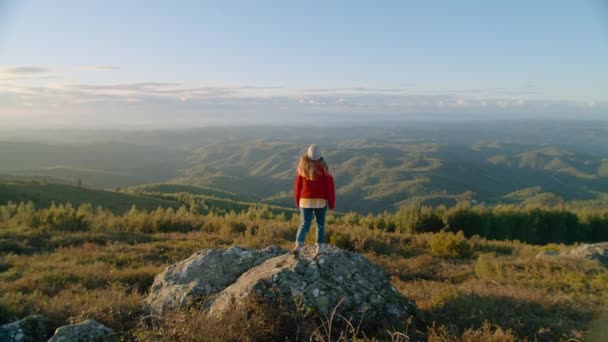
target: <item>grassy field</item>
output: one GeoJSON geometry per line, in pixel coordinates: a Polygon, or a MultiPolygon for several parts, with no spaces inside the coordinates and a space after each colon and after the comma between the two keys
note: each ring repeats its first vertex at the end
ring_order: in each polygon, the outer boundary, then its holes
{"type": "MultiPolygon", "coordinates": [[[[214,215],[198,215],[182,211],[160,213],[166,217],[154,232],[144,232],[158,213],[131,212],[122,216],[100,213],[91,216],[86,228],[70,226],[29,226],[18,218],[4,219],[0,225],[0,313],[3,323],[33,313],[40,313],[52,319],[56,324],[94,318],[118,331],[128,340],[153,340],[158,338],[172,340],[195,340],[202,328],[208,338],[217,340],[235,338],[227,332],[238,328],[242,336],[259,336],[256,325],[241,321],[219,329],[196,313],[185,313],[166,317],[152,328],[142,324],[141,301],[146,295],[155,275],[171,264],[202,248],[224,248],[237,245],[260,249],[274,243],[290,249],[298,223],[296,215],[292,219],[258,208],[240,214],[214,215]]],[[[342,248],[362,253],[390,274],[393,283],[404,295],[414,299],[420,310],[420,319],[424,322],[423,337],[431,341],[484,340],[509,341],[519,339],[546,341],[559,340],[591,340],[606,336],[606,318],[601,318],[608,305],[608,268],[590,260],[536,259],[536,254],[542,250],[568,250],[571,246],[555,244],[540,246],[510,241],[494,241],[445,232],[413,234],[383,231],[347,222],[348,218],[329,215],[327,241],[342,248]]],[[[266,333],[271,334],[280,328],[269,325],[266,333]]],[[[390,338],[381,332],[377,338],[390,338]]]]}

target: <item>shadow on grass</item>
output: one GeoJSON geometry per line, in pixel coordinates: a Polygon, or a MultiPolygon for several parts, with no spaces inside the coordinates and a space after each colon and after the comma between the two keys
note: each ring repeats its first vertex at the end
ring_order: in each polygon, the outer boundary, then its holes
{"type": "Polygon", "coordinates": [[[461,295],[448,301],[444,305],[432,309],[424,313],[425,319],[429,322],[435,321],[438,325],[444,325],[459,329],[460,333],[469,328],[479,329],[484,321],[497,325],[504,329],[511,329],[513,333],[521,338],[528,338],[532,340],[548,341],[566,339],[574,337],[579,337],[580,331],[583,331],[592,319],[592,313],[581,308],[576,308],[569,305],[559,305],[555,304],[545,305],[539,303],[502,296],[482,296],[474,295],[461,295]]]}
{"type": "Polygon", "coordinates": [[[485,245],[482,245],[475,248],[475,251],[479,253],[494,253],[497,255],[512,255],[513,253],[514,248],[510,246],[485,245]]]}

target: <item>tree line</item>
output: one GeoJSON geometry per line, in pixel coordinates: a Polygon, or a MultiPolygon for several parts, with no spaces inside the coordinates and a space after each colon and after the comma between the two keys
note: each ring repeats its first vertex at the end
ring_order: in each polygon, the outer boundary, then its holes
{"type": "MultiPolygon", "coordinates": [[[[394,213],[385,212],[377,215],[363,215],[356,213],[339,214],[329,213],[327,220],[328,225],[361,226],[369,229],[405,233],[436,232],[444,231],[461,232],[467,237],[478,235],[487,239],[514,240],[535,244],[608,241],[608,208],[572,208],[564,205],[551,207],[506,205],[490,206],[475,206],[464,202],[451,207],[439,206],[435,207],[415,205],[404,207],[394,213]]],[[[199,230],[217,231],[223,227],[233,231],[243,231],[252,220],[265,220],[287,222],[297,227],[300,218],[292,213],[278,212],[264,205],[251,207],[237,212],[233,211],[226,212],[202,211],[198,205],[183,205],[177,209],[160,207],[154,210],[139,209],[134,206],[123,214],[115,214],[106,209],[86,204],[75,207],[69,203],[53,204],[47,208],[36,208],[32,202],[22,203],[10,203],[0,206],[0,227],[19,226],[41,229],[68,231],[104,230],[134,231],[146,233],[165,232],[181,232],[199,230]]]]}
{"type": "Polygon", "coordinates": [[[363,220],[377,228],[411,233],[422,232],[437,232],[447,230],[455,233],[461,231],[468,237],[476,235],[489,239],[504,240],[517,240],[533,244],[588,242],[608,241],[608,208],[586,208],[580,209],[570,208],[565,205],[548,207],[535,205],[527,206],[508,205],[486,206],[474,206],[467,202],[461,202],[452,207],[439,206],[435,207],[413,205],[401,209],[395,213],[386,213],[363,220]]]}

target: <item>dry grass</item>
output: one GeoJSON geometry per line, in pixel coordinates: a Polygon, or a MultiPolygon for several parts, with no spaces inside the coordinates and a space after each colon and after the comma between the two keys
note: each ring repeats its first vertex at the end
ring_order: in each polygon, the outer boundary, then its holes
{"type": "MultiPolygon", "coordinates": [[[[297,226],[297,220],[278,220],[255,218],[210,216],[198,231],[143,234],[135,231],[59,231],[51,234],[27,228],[11,226],[0,229],[0,311],[3,322],[32,313],[42,313],[58,324],[94,318],[118,331],[128,340],[146,340],[194,341],[205,335],[206,340],[246,340],[253,341],[273,339],[307,340],[312,336],[319,341],[369,339],[346,324],[328,333],[326,317],[314,320],[315,325],[303,325],[296,314],[259,305],[219,321],[203,312],[177,312],[162,318],[142,318],[141,303],[156,274],[169,264],[182,259],[202,248],[223,248],[234,245],[261,248],[274,243],[290,249],[297,226]]],[[[425,325],[422,338],[432,341],[512,341],[517,339],[552,340],[583,339],[598,330],[600,314],[608,304],[608,268],[591,261],[578,262],[564,259],[538,260],[533,257],[542,247],[515,242],[486,240],[478,237],[466,239],[466,253],[432,254],[432,243],[446,236],[434,233],[391,233],[356,225],[336,224],[328,227],[327,236],[329,241],[341,247],[362,253],[390,274],[394,285],[405,295],[416,301],[425,325]]],[[[406,341],[413,336],[410,332],[380,331],[376,337],[385,340],[406,341]]],[[[448,250],[453,247],[460,251],[462,240],[448,241],[448,250]]],[[[552,245],[543,248],[564,250],[569,246],[552,245]]],[[[314,243],[313,228],[307,242],[314,243]]]]}

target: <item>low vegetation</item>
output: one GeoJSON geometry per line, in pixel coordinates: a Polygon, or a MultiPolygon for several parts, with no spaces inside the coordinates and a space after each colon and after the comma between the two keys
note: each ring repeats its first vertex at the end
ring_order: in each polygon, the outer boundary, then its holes
{"type": "MultiPolygon", "coordinates": [[[[127,340],[194,340],[202,334],[212,340],[237,340],[247,335],[252,341],[268,336],[294,336],[293,329],[285,331],[290,318],[265,310],[267,315],[246,315],[232,321],[217,322],[202,312],[179,312],[160,318],[144,317],[140,306],[156,274],[169,264],[178,261],[203,248],[223,248],[235,245],[259,248],[274,244],[290,249],[299,220],[298,216],[274,211],[267,207],[251,207],[244,211],[219,214],[212,212],[202,214],[192,207],[140,210],[135,207],[121,215],[85,204],[77,207],[62,203],[38,210],[32,203],[0,205],[0,324],[33,313],[41,313],[59,324],[93,318],[115,329],[127,340]]],[[[544,246],[511,240],[492,240],[480,236],[473,219],[496,220],[507,217],[530,218],[531,224],[555,224],[559,218],[576,223],[578,230],[591,222],[605,222],[607,214],[599,209],[592,213],[562,209],[521,208],[497,209],[464,206],[452,208],[413,208],[398,213],[362,216],[357,214],[329,215],[327,237],[330,243],[365,255],[391,275],[393,284],[406,296],[415,300],[420,310],[421,327],[412,327],[412,331],[386,331],[376,338],[406,341],[414,329],[430,341],[519,340],[579,340],[600,335],[606,319],[602,314],[608,304],[608,269],[596,261],[534,258],[542,250],[566,251],[571,246],[559,243],[544,246]],[[513,216],[499,216],[503,210],[513,216]]],[[[333,331],[329,337],[323,327],[327,322],[319,321],[317,326],[303,327],[295,335],[314,334],[319,340],[365,338],[354,331],[333,331]]],[[[259,307],[253,306],[251,313],[259,312],[259,307]]]]}

